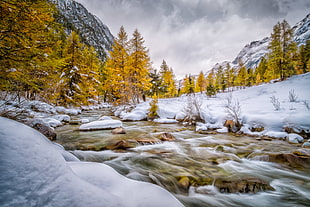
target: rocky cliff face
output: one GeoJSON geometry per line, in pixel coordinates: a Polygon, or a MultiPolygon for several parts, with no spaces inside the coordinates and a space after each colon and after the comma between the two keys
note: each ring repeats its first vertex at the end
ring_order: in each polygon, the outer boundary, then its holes
{"type": "MultiPolygon", "coordinates": [[[[239,53],[235,59],[231,62],[231,66],[233,67],[237,67],[240,60],[248,68],[256,68],[259,64],[262,57],[263,57],[269,52],[268,47],[270,41],[270,37],[265,37],[265,38],[259,41],[254,41],[246,45],[239,53]]],[[[298,46],[299,46],[306,43],[306,41],[310,39],[310,14],[308,14],[304,19],[299,22],[293,27],[294,33],[294,40],[297,42],[298,46]]],[[[216,66],[213,67],[216,68],[216,66]]]]}
{"type": "Polygon", "coordinates": [[[65,26],[67,34],[73,30],[77,32],[80,36],[83,42],[89,45],[94,47],[98,53],[101,59],[105,59],[107,51],[111,50],[114,38],[109,29],[100,19],[93,15],[81,4],[72,0],[48,0],[53,3],[55,3],[60,13],[60,22],[65,26]]]}

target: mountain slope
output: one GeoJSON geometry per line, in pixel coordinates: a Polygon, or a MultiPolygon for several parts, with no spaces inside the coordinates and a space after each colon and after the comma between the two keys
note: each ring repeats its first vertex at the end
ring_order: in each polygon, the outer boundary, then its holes
{"type": "MultiPolygon", "coordinates": [[[[254,41],[248,44],[241,50],[237,56],[230,64],[234,67],[238,66],[239,61],[243,61],[241,62],[244,63],[247,68],[256,68],[260,62],[261,58],[265,56],[268,52],[268,46],[270,41],[270,37],[266,37],[261,40],[257,41],[254,41]]],[[[306,41],[310,39],[310,14],[308,14],[304,19],[299,22],[293,27],[294,33],[294,40],[297,42],[298,46],[299,46],[306,43],[306,41]]]]}
{"type": "Polygon", "coordinates": [[[59,11],[61,16],[59,21],[65,26],[67,34],[73,30],[77,32],[81,38],[83,42],[91,46],[93,46],[99,55],[100,58],[104,60],[108,51],[111,50],[112,45],[114,40],[114,38],[109,29],[100,19],[93,15],[81,4],[72,0],[48,0],[55,4],[59,11]]]}

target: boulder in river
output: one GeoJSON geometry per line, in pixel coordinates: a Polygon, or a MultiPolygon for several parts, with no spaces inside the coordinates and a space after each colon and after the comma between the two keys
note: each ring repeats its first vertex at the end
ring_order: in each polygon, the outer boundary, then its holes
{"type": "Polygon", "coordinates": [[[170,133],[163,133],[159,135],[158,138],[163,141],[174,141],[175,139],[174,135],[173,135],[170,133]]]}
{"type": "Polygon", "coordinates": [[[117,128],[122,126],[122,122],[119,120],[97,120],[99,121],[94,121],[89,123],[83,124],[79,127],[79,130],[82,131],[88,131],[99,130],[112,129],[117,128]]]}
{"type": "Polygon", "coordinates": [[[236,180],[230,179],[229,180],[223,179],[218,179],[216,180],[214,185],[218,188],[221,193],[255,193],[263,191],[267,191],[274,190],[268,183],[260,179],[256,178],[246,178],[242,179],[238,179],[236,180]]]}
{"type": "Polygon", "coordinates": [[[226,120],[224,124],[224,125],[228,130],[228,132],[234,132],[234,133],[239,131],[241,127],[240,124],[235,122],[236,121],[230,120],[226,120]]]}
{"type": "Polygon", "coordinates": [[[126,140],[122,140],[115,143],[111,144],[105,146],[104,149],[112,150],[123,149],[133,148],[138,144],[135,142],[126,140]]]}
{"type": "Polygon", "coordinates": [[[43,119],[31,119],[26,122],[27,125],[35,129],[40,132],[48,138],[53,141],[56,140],[56,136],[57,136],[52,127],[50,127],[50,125],[42,120],[43,119]]]}
{"type": "Polygon", "coordinates": [[[116,128],[111,131],[113,135],[114,134],[126,134],[126,132],[124,128],[122,127],[118,127],[116,128]]]}

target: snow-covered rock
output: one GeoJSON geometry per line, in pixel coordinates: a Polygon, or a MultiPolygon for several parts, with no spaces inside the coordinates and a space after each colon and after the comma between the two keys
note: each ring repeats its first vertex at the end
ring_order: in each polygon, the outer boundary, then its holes
{"type": "Polygon", "coordinates": [[[0,117],[0,143],[1,147],[0,154],[0,190],[0,198],[1,206],[5,207],[30,206],[71,206],[82,207],[86,206],[97,207],[125,207],[147,206],[151,207],[164,206],[173,206],[171,207],[183,206],[178,200],[165,190],[152,184],[130,180],[122,176],[110,167],[103,164],[97,163],[71,162],[67,163],[59,151],[50,141],[41,134],[34,130],[20,123],[4,118],[0,117]]]}
{"type": "Polygon", "coordinates": [[[75,115],[77,115],[81,113],[81,109],[71,108],[67,108],[60,106],[56,106],[58,107],[55,107],[56,112],[60,114],[75,115]]]}
{"type": "Polygon", "coordinates": [[[61,114],[57,114],[59,115],[55,115],[50,118],[53,118],[61,122],[65,122],[66,123],[70,122],[71,118],[69,115],[61,114]]]}
{"type": "Polygon", "coordinates": [[[127,121],[138,121],[145,120],[147,117],[147,111],[139,109],[126,113],[125,113],[121,116],[122,120],[127,121]]]}
{"type": "Polygon", "coordinates": [[[108,116],[103,116],[98,119],[100,120],[112,120],[112,118],[108,116]]]}
{"type": "Polygon", "coordinates": [[[302,147],[305,148],[310,148],[310,138],[309,140],[303,143],[302,147]]]}
{"type": "Polygon", "coordinates": [[[304,141],[304,138],[297,134],[293,133],[289,134],[288,133],[287,140],[290,144],[291,143],[296,143],[296,144],[300,143],[304,141]]]}
{"type": "Polygon", "coordinates": [[[118,127],[122,127],[122,122],[119,120],[97,120],[99,121],[94,121],[89,123],[83,124],[79,127],[79,130],[83,131],[96,130],[113,129],[118,127]]]}
{"type": "Polygon", "coordinates": [[[32,111],[45,113],[48,114],[55,114],[56,112],[55,107],[52,106],[46,103],[39,101],[29,101],[25,104],[26,106],[24,107],[31,109],[32,111]]]}
{"type": "Polygon", "coordinates": [[[157,123],[165,124],[169,124],[178,123],[178,121],[174,119],[160,118],[158,119],[154,119],[153,121],[157,123]]]}
{"type": "Polygon", "coordinates": [[[84,118],[80,120],[82,124],[85,124],[90,122],[90,120],[86,118],[84,118]]]}
{"type": "Polygon", "coordinates": [[[64,124],[62,122],[56,119],[52,118],[44,118],[43,121],[49,125],[49,126],[54,128],[57,127],[61,126],[64,124]]]}

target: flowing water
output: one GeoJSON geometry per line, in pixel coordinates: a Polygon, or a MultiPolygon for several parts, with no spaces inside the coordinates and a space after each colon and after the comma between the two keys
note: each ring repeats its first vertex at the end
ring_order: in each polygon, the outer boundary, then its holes
{"type": "MultiPolygon", "coordinates": [[[[310,162],[303,155],[309,155],[310,151],[280,140],[256,140],[255,137],[238,136],[227,134],[204,135],[196,133],[192,128],[186,128],[177,124],[161,124],[142,121],[140,122],[124,122],[123,125],[128,134],[113,135],[110,130],[80,132],[77,125],[66,125],[57,129],[58,142],[82,161],[100,162],[109,165],[128,178],[153,183],[163,187],[172,193],[186,206],[192,207],[199,206],[225,207],[236,206],[256,207],[277,206],[289,207],[298,206],[310,206],[310,162]],[[145,140],[155,140],[162,132],[170,133],[175,136],[176,141],[154,142],[150,143],[136,142],[137,138],[145,140]],[[122,140],[133,144],[130,149],[107,150],[107,146],[122,140]]],[[[107,110],[85,112],[76,119],[87,118],[91,121],[96,120],[103,115],[110,115],[107,110]]]]}

